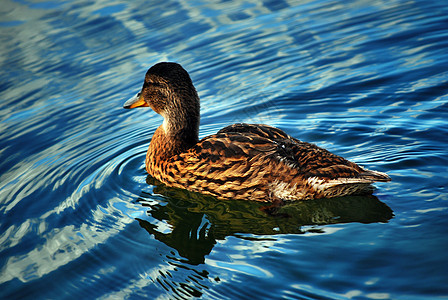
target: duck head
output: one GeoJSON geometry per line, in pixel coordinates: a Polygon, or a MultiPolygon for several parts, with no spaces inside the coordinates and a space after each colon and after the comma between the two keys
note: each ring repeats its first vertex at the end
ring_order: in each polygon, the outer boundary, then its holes
{"type": "Polygon", "coordinates": [[[179,64],[170,62],[161,62],[151,67],[146,74],[142,89],[137,95],[125,102],[124,107],[128,109],[139,107],[150,107],[164,118],[162,127],[167,135],[175,135],[180,132],[184,135],[197,137],[199,128],[200,110],[199,98],[195,88],[189,75],[185,69],[179,64]]]}

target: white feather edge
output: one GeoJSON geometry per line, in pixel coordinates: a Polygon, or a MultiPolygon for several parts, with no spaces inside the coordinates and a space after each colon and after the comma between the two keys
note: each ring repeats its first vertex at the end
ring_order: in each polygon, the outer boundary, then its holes
{"type": "MultiPolygon", "coordinates": [[[[352,184],[360,184],[365,185],[373,183],[374,181],[366,179],[358,178],[342,178],[327,180],[317,177],[311,177],[307,179],[308,183],[314,190],[319,191],[324,191],[339,185],[352,184]]],[[[271,193],[276,197],[286,200],[293,200],[297,199],[306,198],[306,192],[304,191],[296,185],[292,185],[291,183],[277,180],[271,184],[271,193]]]]}

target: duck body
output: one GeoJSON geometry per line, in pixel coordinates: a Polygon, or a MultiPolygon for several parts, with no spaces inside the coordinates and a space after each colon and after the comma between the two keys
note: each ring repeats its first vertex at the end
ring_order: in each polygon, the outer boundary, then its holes
{"type": "Polygon", "coordinates": [[[288,135],[281,130],[267,125],[238,123],[228,126],[213,134],[198,141],[199,125],[199,98],[188,74],[181,66],[175,63],[159,63],[149,69],[141,92],[125,103],[124,107],[129,108],[149,106],[164,117],[163,123],[156,131],[150,143],[145,162],[147,172],[153,177],[169,186],[212,195],[220,199],[233,199],[262,201],[301,200],[335,197],[372,192],[371,184],[376,181],[390,181],[389,176],[384,173],[368,170],[313,144],[300,141],[288,135]]]}

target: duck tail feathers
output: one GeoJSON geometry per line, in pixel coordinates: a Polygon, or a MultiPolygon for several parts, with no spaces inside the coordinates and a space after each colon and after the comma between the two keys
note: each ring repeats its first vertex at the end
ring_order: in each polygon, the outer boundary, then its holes
{"type": "Polygon", "coordinates": [[[364,172],[360,173],[360,178],[361,178],[372,181],[373,182],[386,182],[391,181],[391,178],[385,173],[377,171],[368,170],[364,170],[364,172]]]}

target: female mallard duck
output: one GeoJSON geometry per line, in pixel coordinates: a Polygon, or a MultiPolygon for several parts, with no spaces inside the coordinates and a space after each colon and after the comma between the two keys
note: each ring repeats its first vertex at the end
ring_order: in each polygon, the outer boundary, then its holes
{"type": "Polygon", "coordinates": [[[162,62],[155,65],[147,71],[141,92],[124,104],[124,108],[150,107],[164,118],[163,123],[155,132],[149,146],[146,157],[146,169],[149,174],[166,185],[212,195],[221,199],[233,199],[267,201],[315,199],[365,193],[371,190],[370,184],[376,181],[390,181],[390,177],[384,173],[367,170],[360,166],[315,145],[297,140],[278,129],[267,125],[236,124],[225,127],[216,134],[198,140],[200,113],[199,97],[188,74],[179,64],[162,62]]]}

